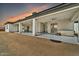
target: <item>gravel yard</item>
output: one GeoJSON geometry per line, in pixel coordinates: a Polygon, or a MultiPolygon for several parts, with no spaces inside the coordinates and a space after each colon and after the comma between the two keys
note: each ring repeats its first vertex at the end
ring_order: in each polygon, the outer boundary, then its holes
{"type": "Polygon", "coordinates": [[[15,33],[10,33],[2,32],[1,30],[0,35],[0,55],[3,56],[1,55],[6,56],[62,56],[67,55],[67,56],[71,55],[76,56],[74,55],[79,55],[79,45],[64,43],[59,43],[51,41],[46,39],[34,37],[25,35],[23,35],[15,33]]]}

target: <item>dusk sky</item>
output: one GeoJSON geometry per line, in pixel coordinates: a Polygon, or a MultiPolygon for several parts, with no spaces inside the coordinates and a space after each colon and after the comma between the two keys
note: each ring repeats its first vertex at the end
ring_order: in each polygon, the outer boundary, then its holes
{"type": "Polygon", "coordinates": [[[32,14],[32,12],[39,12],[43,10],[47,9],[56,5],[59,5],[57,4],[53,3],[55,4],[49,3],[15,3],[17,4],[13,3],[3,3],[1,4],[0,2],[0,22],[10,21],[13,22],[17,20],[28,16],[32,14]]]}

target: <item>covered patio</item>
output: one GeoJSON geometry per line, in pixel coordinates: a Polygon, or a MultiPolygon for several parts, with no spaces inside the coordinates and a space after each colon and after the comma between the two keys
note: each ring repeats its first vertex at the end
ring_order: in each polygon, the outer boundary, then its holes
{"type": "Polygon", "coordinates": [[[78,12],[79,8],[79,7],[74,7],[67,9],[52,13],[46,15],[40,16],[33,18],[18,22],[17,25],[18,23],[18,29],[19,33],[23,34],[24,35],[29,35],[38,37],[45,38],[49,39],[56,40],[64,42],[78,44],[79,41],[78,36],[78,30],[79,32],[78,28],[79,20],[78,22],[79,16],[79,10],[78,12]]]}
{"type": "Polygon", "coordinates": [[[36,37],[40,37],[49,39],[56,40],[64,42],[72,43],[77,44],[79,41],[78,36],[77,38],[78,32],[78,26],[74,24],[77,24],[74,22],[78,21],[78,18],[75,17],[76,15],[77,17],[79,12],[78,11],[79,9],[77,8],[73,8],[71,9],[63,10],[57,13],[52,13],[44,16],[36,17],[34,20],[33,18],[31,24],[33,25],[31,29],[32,29],[32,33],[35,37],[36,34],[36,37]]]}
{"type": "Polygon", "coordinates": [[[79,43],[79,41],[78,37],[74,36],[73,37],[67,36],[62,36],[49,34],[43,34],[35,37],[45,38],[51,40],[63,42],[69,43],[73,44],[72,43],[74,44],[79,44],[78,41],[79,43]]]}
{"type": "Polygon", "coordinates": [[[79,13],[76,11],[76,9],[72,10],[69,10],[65,12],[63,12],[59,14],[55,14],[53,15],[52,13],[52,15],[41,18],[38,18],[41,20],[37,20],[40,24],[41,25],[39,29],[40,30],[39,34],[38,32],[36,37],[45,38],[49,39],[50,40],[54,40],[68,43],[79,44],[79,40],[77,36],[74,34],[78,34],[78,28],[76,24],[75,26],[75,21],[77,21],[76,17],[73,21],[74,16],[73,18],[75,12],[79,13]],[[44,18],[45,21],[43,21],[44,18]],[[52,16],[53,16],[53,17],[52,18],[52,16]],[[43,24],[45,25],[42,25],[43,24]],[[43,26],[44,26],[44,27],[43,28],[43,26]],[[75,27],[76,27],[76,28],[75,29],[75,27]]]}

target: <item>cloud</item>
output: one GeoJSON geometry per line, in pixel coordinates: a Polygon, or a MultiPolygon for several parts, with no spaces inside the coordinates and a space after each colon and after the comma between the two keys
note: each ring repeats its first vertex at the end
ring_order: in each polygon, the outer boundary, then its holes
{"type": "Polygon", "coordinates": [[[14,22],[20,19],[22,19],[29,16],[29,15],[32,15],[33,12],[39,12],[41,11],[44,10],[50,7],[50,5],[49,4],[41,4],[39,5],[38,4],[36,6],[34,5],[29,4],[27,6],[28,7],[28,11],[27,10],[19,14],[14,16],[7,17],[6,20],[0,23],[0,25],[3,25],[3,23],[7,22],[7,21],[14,22]],[[38,6],[37,6],[38,5],[38,6]]]}
{"type": "Polygon", "coordinates": [[[34,12],[39,12],[43,10],[48,8],[50,6],[47,4],[43,4],[39,6],[37,6],[35,7],[29,4],[28,7],[31,8],[27,11],[25,11],[18,15],[9,17],[8,16],[7,21],[14,22],[20,19],[22,19],[29,16],[30,15],[34,12]]]}

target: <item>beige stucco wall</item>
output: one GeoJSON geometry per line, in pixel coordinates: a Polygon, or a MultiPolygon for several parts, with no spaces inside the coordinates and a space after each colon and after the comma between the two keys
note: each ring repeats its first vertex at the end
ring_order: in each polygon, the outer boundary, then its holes
{"type": "Polygon", "coordinates": [[[27,30],[27,26],[29,26],[29,31],[32,31],[32,24],[27,24],[23,26],[24,30],[27,30]]]}
{"type": "Polygon", "coordinates": [[[8,32],[14,32],[14,28],[15,29],[13,25],[14,24],[6,24],[5,27],[5,31],[8,32]]]}
{"type": "MultiPolygon", "coordinates": [[[[53,23],[57,23],[57,29],[60,30],[65,29],[70,30],[74,30],[73,27],[73,22],[68,19],[63,19],[65,20],[59,20],[51,21],[47,21],[47,29],[49,34],[51,32],[51,28],[50,30],[51,27],[52,22],[53,23]]],[[[42,32],[42,27],[41,23],[45,23],[43,22],[39,20],[38,19],[37,28],[37,32],[42,32]]],[[[44,18],[44,20],[45,20],[45,19],[44,18]]]]}
{"type": "Polygon", "coordinates": [[[69,30],[73,30],[73,22],[72,22],[67,19],[63,20],[56,21],[57,25],[58,23],[58,28],[57,26],[58,30],[66,29],[69,30]]]}
{"type": "Polygon", "coordinates": [[[5,32],[9,32],[9,24],[6,24],[5,27],[5,32]]]}
{"type": "Polygon", "coordinates": [[[14,31],[15,32],[19,31],[19,24],[16,24],[15,26],[15,23],[13,27],[14,31]]]}
{"type": "Polygon", "coordinates": [[[36,22],[36,32],[41,32],[41,23],[40,22],[36,22]]]}

